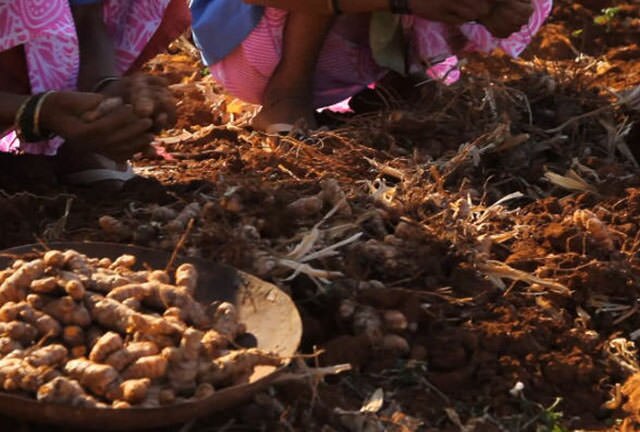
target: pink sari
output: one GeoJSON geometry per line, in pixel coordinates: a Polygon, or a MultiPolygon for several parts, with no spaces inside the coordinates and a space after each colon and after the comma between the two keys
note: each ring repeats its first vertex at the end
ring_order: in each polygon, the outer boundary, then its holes
{"type": "MultiPolygon", "coordinates": [[[[265,87],[278,64],[282,53],[282,38],[288,12],[267,7],[263,19],[245,41],[222,61],[210,67],[212,75],[229,93],[248,102],[260,104],[265,87]]],[[[330,106],[352,96],[378,80],[388,72],[374,61],[367,36],[356,39],[344,37],[345,32],[340,28],[351,25],[340,21],[345,18],[339,18],[327,37],[320,54],[316,72],[314,102],[316,107],[330,106]]],[[[441,79],[449,85],[458,80],[460,73],[456,67],[458,60],[449,44],[451,30],[443,24],[411,16],[403,17],[403,27],[412,52],[412,65],[414,69],[426,67],[429,75],[435,79],[441,79]]],[[[467,40],[463,51],[475,51],[490,52],[498,48],[515,57],[521,54],[541,27],[552,10],[552,0],[532,0],[534,11],[527,25],[507,39],[495,39],[482,25],[471,23],[465,24],[456,29],[467,40]]]]}
{"type": "MultiPolygon", "coordinates": [[[[50,90],[71,90],[75,88],[79,69],[79,50],[75,27],[68,0],[0,0],[0,53],[23,46],[31,94],[50,90]]],[[[117,66],[120,73],[124,73],[140,61],[142,54],[147,52],[146,58],[150,57],[148,50],[151,41],[155,40],[155,53],[159,52],[189,26],[188,9],[184,0],[104,0],[105,23],[116,48],[117,66]],[[170,8],[174,9],[172,14],[166,11],[170,8]],[[163,30],[160,25],[167,27],[163,30]]],[[[54,155],[63,142],[59,138],[39,143],[21,143],[12,131],[0,138],[0,152],[21,152],[35,154],[54,155]]]]}

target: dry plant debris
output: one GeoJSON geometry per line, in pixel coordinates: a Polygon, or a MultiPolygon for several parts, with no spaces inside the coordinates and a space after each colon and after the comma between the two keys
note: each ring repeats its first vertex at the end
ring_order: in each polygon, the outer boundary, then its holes
{"type": "MultiPolygon", "coordinates": [[[[264,136],[245,127],[256,109],[229,96],[207,75],[185,41],[147,65],[150,71],[168,78],[180,103],[178,127],[161,138],[165,159],[139,158],[133,165],[150,180],[130,183],[122,194],[97,198],[77,189],[62,192],[49,181],[35,181],[26,193],[14,159],[0,171],[5,191],[0,193],[0,214],[6,229],[0,231],[0,244],[7,247],[43,240],[104,240],[173,250],[183,238],[183,253],[227,263],[273,282],[291,294],[304,318],[303,354],[322,352],[316,367],[349,363],[353,372],[332,380],[282,383],[231,413],[187,425],[190,431],[278,430],[341,431],[370,427],[374,430],[478,431],[567,430],[610,430],[632,417],[622,387],[635,372],[638,356],[629,343],[640,339],[640,178],[638,174],[640,119],[636,106],[640,72],[638,53],[639,4],[622,0],[557,0],[551,21],[521,60],[470,56],[464,66],[465,78],[453,87],[388,78],[377,87],[352,99],[353,114],[322,113],[319,120],[333,128],[304,138],[264,136]],[[356,413],[379,387],[384,391],[384,407],[377,413],[342,416],[335,409],[356,413]],[[596,23],[609,7],[614,15],[604,26],[596,23]]],[[[77,324],[68,324],[60,331],[70,341],[77,337],[77,324]]],[[[28,338],[28,331],[13,325],[9,330],[28,338]]],[[[6,340],[0,348],[9,350],[17,342],[6,340]]],[[[125,302],[136,308],[135,298],[125,302]]]]}

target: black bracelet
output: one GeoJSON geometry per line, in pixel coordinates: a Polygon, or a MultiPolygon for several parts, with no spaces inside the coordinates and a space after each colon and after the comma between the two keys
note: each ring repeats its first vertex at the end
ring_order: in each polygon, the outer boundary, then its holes
{"type": "Polygon", "coordinates": [[[41,130],[40,121],[40,114],[42,106],[45,100],[52,92],[47,92],[34,95],[25,101],[16,114],[15,125],[17,134],[21,141],[28,143],[38,142],[53,138],[54,134],[48,131],[41,130]]]}
{"type": "Polygon", "coordinates": [[[389,0],[390,11],[394,14],[407,15],[412,14],[409,6],[409,0],[389,0]]]}

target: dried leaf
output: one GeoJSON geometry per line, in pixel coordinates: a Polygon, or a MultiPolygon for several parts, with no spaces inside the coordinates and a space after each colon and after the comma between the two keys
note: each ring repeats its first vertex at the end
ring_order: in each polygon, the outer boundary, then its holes
{"type": "Polygon", "coordinates": [[[382,388],[378,388],[369,398],[363,405],[360,410],[360,412],[365,413],[375,413],[379,412],[384,404],[384,392],[382,388]]]}
{"type": "Polygon", "coordinates": [[[318,368],[305,368],[299,372],[293,372],[280,375],[274,383],[279,383],[286,382],[307,380],[311,378],[317,380],[321,380],[328,376],[341,374],[352,370],[352,366],[349,364],[342,364],[338,365],[318,368]]]}
{"type": "Polygon", "coordinates": [[[243,102],[238,99],[233,99],[232,101],[228,103],[226,107],[226,111],[231,114],[241,114],[245,112],[247,104],[243,102]]]}
{"type": "Polygon", "coordinates": [[[553,281],[537,277],[524,271],[515,269],[504,263],[493,260],[488,261],[477,265],[478,269],[489,277],[492,278],[503,278],[525,282],[532,284],[536,284],[546,288],[555,293],[562,295],[571,295],[571,290],[563,284],[553,281]]]}
{"type": "Polygon", "coordinates": [[[563,176],[559,174],[549,171],[545,172],[545,178],[555,185],[571,191],[588,192],[593,193],[597,193],[597,189],[591,185],[571,169],[568,176],[563,176]]]}
{"type": "Polygon", "coordinates": [[[287,256],[287,258],[297,261],[301,260],[302,258],[312,251],[316,243],[320,237],[320,231],[317,227],[313,227],[311,231],[305,235],[300,243],[296,246],[294,250],[290,252],[287,256]]]}

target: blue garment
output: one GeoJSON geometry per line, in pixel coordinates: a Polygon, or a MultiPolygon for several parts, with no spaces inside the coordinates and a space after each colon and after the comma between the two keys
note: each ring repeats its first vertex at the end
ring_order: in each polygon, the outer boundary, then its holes
{"type": "Polygon", "coordinates": [[[190,5],[192,16],[192,29],[196,44],[201,51],[205,64],[212,65],[220,61],[236,49],[249,35],[259,23],[264,13],[264,7],[249,5],[240,0],[192,0],[190,5]]]}

